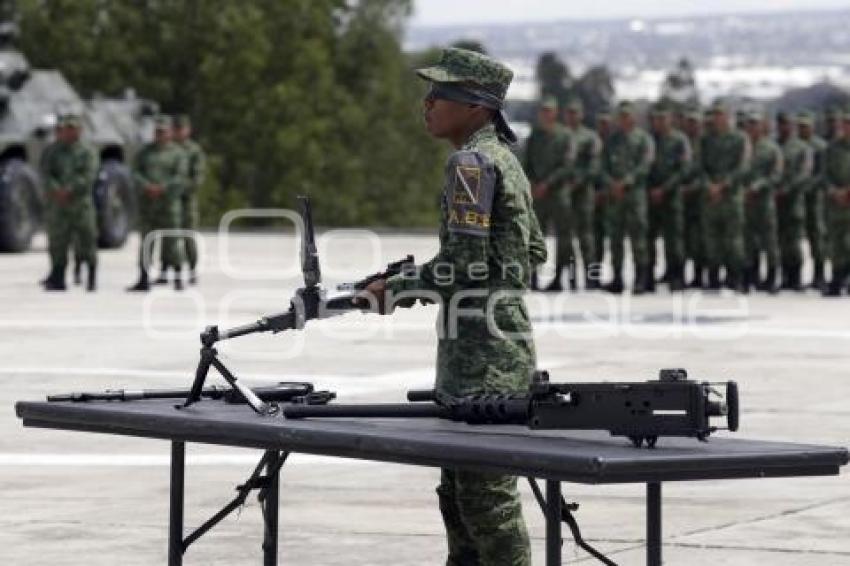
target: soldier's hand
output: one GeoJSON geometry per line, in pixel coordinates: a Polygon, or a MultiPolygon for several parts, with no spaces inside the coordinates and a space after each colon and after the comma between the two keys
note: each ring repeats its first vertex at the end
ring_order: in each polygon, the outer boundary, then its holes
{"type": "Polygon", "coordinates": [[[388,314],[386,301],[387,291],[387,283],[385,279],[378,279],[370,283],[355,299],[357,305],[376,305],[378,313],[383,315],[388,314]]]}
{"type": "Polygon", "coordinates": [[[663,203],[664,197],[664,190],[660,187],[655,187],[650,190],[650,198],[653,204],[659,205],[663,203]]]}
{"type": "Polygon", "coordinates": [[[625,185],[620,181],[614,181],[611,186],[611,190],[613,198],[618,201],[623,199],[625,195],[625,185]]]}
{"type": "Polygon", "coordinates": [[[54,199],[58,204],[63,205],[67,204],[70,200],[71,196],[71,192],[69,188],[65,187],[58,187],[53,194],[54,199]]]}
{"type": "Polygon", "coordinates": [[[534,186],[532,191],[532,195],[534,199],[539,199],[543,198],[547,195],[549,190],[548,185],[544,182],[540,182],[534,186]]]}
{"type": "Polygon", "coordinates": [[[594,198],[595,205],[598,206],[604,205],[606,203],[607,197],[606,193],[604,191],[600,191],[595,193],[594,198]]]}
{"type": "Polygon", "coordinates": [[[153,199],[158,198],[163,192],[163,186],[156,184],[151,184],[145,187],[145,192],[148,197],[153,199]]]}
{"type": "Polygon", "coordinates": [[[722,194],[722,189],[720,184],[713,183],[708,185],[709,198],[712,203],[716,203],[721,200],[722,194]]]}

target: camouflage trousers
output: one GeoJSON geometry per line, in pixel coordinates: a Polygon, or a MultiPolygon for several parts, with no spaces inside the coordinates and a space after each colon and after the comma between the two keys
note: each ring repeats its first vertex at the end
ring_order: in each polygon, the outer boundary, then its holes
{"type": "Polygon", "coordinates": [[[183,238],[173,235],[151,236],[158,230],[178,230],[182,228],[181,212],[179,203],[168,203],[164,202],[154,205],[148,204],[140,208],[139,225],[140,239],[139,266],[142,271],[148,271],[154,250],[155,239],[161,241],[161,263],[164,268],[172,268],[180,271],[184,262],[183,238]]]}
{"type": "MultiPolygon", "coordinates": [[[[445,306],[440,312],[441,330],[445,333],[438,342],[436,389],[448,395],[459,396],[485,392],[527,392],[530,376],[536,365],[528,311],[521,297],[503,299],[495,308],[492,321],[503,334],[495,335],[482,317],[458,315],[456,322],[446,320],[445,306]],[[452,325],[457,327],[456,336],[451,336],[452,325]]],[[[447,535],[449,554],[447,566],[531,566],[529,538],[522,513],[516,478],[484,473],[445,469],[437,493],[447,535]]],[[[487,299],[470,299],[469,304],[462,302],[462,309],[484,308],[487,299]]]]}
{"type": "Polygon", "coordinates": [[[737,273],[741,272],[745,262],[744,229],[744,215],[743,204],[739,199],[731,198],[719,203],[705,203],[703,210],[703,242],[706,262],[709,267],[715,269],[725,266],[727,270],[737,273]]]}
{"type": "Polygon", "coordinates": [[[760,266],[761,254],[764,253],[769,266],[779,266],[779,248],[777,218],[775,205],[772,199],[772,195],[769,194],[747,202],[746,209],[745,245],[748,264],[756,267],[760,266]]]}
{"type": "Polygon", "coordinates": [[[646,193],[644,188],[630,187],[623,199],[619,200],[610,199],[608,206],[608,222],[613,269],[615,274],[622,274],[625,252],[625,237],[629,238],[636,267],[643,268],[647,266],[648,260],[647,240],[648,228],[646,193]]]}
{"type": "Polygon", "coordinates": [[[829,254],[832,260],[833,266],[833,273],[839,272],[850,273],[850,207],[844,206],[839,206],[831,202],[827,210],[829,245],[829,254]]]}
{"type": "Polygon", "coordinates": [[[695,264],[703,265],[705,260],[704,255],[702,220],[702,197],[698,189],[689,187],[683,189],[684,223],[683,231],[684,235],[684,253],[686,258],[693,260],[695,264]]]}
{"type": "Polygon", "coordinates": [[[684,218],[681,194],[677,192],[666,195],[663,203],[656,205],[650,203],[649,212],[649,224],[648,253],[650,270],[654,270],[656,263],[658,237],[663,240],[665,261],[666,268],[682,266],[685,258],[684,243],[684,218]]]}
{"type": "Polygon", "coordinates": [[[579,249],[586,273],[590,264],[598,263],[597,259],[596,244],[594,236],[594,188],[589,185],[584,187],[577,187],[572,190],[571,197],[571,221],[574,234],[578,241],[579,249]]]}
{"type": "Polygon", "coordinates": [[[607,200],[603,193],[597,191],[594,195],[596,202],[594,207],[593,220],[594,246],[594,254],[593,262],[601,265],[604,259],[605,247],[605,239],[608,232],[607,223],[607,200]]]}
{"type": "Polygon", "coordinates": [[[571,209],[569,195],[564,195],[562,190],[543,198],[534,200],[534,210],[544,234],[548,234],[551,229],[554,233],[556,241],[556,263],[563,267],[569,266],[573,258],[572,240],[573,236],[571,209]]]}
{"type": "Polygon", "coordinates": [[[805,212],[801,202],[797,202],[797,199],[802,200],[802,194],[794,198],[790,195],[780,200],[777,209],[779,242],[781,259],[782,264],[794,266],[802,264],[803,260],[802,244],[805,228],[805,212]]]}
{"type": "Polygon", "coordinates": [[[822,262],[825,258],[827,247],[827,227],[825,215],[825,195],[823,190],[812,188],[806,195],[806,212],[805,227],[806,235],[810,245],[813,258],[815,262],[822,262]]]}
{"type": "MultiPolygon", "coordinates": [[[[181,225],[184,230],[189,230],[196,232],[199,226],[199,209],[197,196],[194,192],[191,194],[187,194],[182,198],[181,215],[181,225]]],[[[195,271],[198,261],[198,252],[196,239],[193,235],[182,238],[186,257],[190,269],[195,271]]]]}
{"type": "Polygon", "coordinates": [[[94,267],[97,262],[97,225],[93,208],[75,209],[55,206],[48,210],[47,219],[47,225],[48,247],[51,263],[55,269],[64,270],[67,266],[69,249],[73,249],[76,261],[88,263],[94,267]]]}

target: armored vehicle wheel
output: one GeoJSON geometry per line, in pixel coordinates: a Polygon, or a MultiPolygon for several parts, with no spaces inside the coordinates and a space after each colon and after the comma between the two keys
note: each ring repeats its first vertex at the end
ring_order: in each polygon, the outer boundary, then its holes
{"type": "Polygon", "coordinates": [[[29,248],[33,235],[40,223],[41,200],[37,175],[25,162],[19,159],[10,159],[0,164],[0,252],[20,252],[25,251],[29,248]]]}
{"type": "Polygon", "coordinates": [[[132,227],[135,208],[130,174],[126,167],[118,161],[112,160],[107,160],[102,165],[95,182],[94,193],[98,224],[98,243],[100,248],[117,248],[123,246],[132,227]]]}

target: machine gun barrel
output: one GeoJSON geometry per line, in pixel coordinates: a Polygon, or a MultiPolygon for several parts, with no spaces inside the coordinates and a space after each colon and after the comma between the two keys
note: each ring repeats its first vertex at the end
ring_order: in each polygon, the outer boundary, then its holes
{"type": "MultiPolygon", "coordinates": [[[[129,390],[119,389],[100,392],[85,392],[47,396],[47,402],[132,401],[150,399],[178,399],[188,396],[189,390],[166,389],[160,390],[129,390]]],[[[264,402],[283,402],[302,401],[309,404],[331,395],[327,400],[334,397],[328,392],[316,392],[312,383],[302,382],[282,382],[272,386],[251,388],[252,392],[264,402]]],[[[213,386],[202,389],[201,397],[214,400],[220,399],[228,403],[246,403],[244,397],[237,391],[228,387],[213,386]]]]}
{"type": "Polygon", "coordinates": [[[443,407],[433,404],[381,403],[383,404],[335,404],[313,406],[300,404],[292,405],[283,408],[283,415],[289,419],[318,418],[450,418],[450,412],[443,407]]]}
{"type": "Polygon", "coordinates": [[[408,255],[400,260],[390,263],[384,271],[375,273],[355,282],[341,284],[337,286],[337,290],[342,291],[362,291],[370,284],[375,281],[381,279],[385,279],[401,273],[406,269],[415,265],[415,260],[413,255],[408,255]]]}

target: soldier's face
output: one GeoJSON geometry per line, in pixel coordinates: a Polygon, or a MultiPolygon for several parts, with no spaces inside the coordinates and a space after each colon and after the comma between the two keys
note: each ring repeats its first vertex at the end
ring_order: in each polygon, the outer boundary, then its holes
{"type": "Polygon", "coordinates": [[[702,123],[700,120],[692,118],[686,118],[683,124],[684,131],[693,138],[701,133],[702,123]]]}
{"type": "Polygon", "coordinates": [[[618,126],[621,130],[628,131],[634,127],[635,123],[635,118],[633,114],[629,112],[622,112],[618,114],[618,126]]]}
{"type": "Polygon", "coordinates": [[[840,133],[844,139],[850,139],[850,120],[845,119],[841,121],[840,133]]]}
{"type": "Polygon", "coordinates": [[[538,122],[541,127],[548,128],[552,127],[556,123],[557,119],[557,110],[552,108],[544,108],[546,107],[538,109],[538,122]]]}
{"type": "Polygon", "coordinates": [[[81,131],[79,127],[75,126],[66,126],[62,129],[64,130],[63,138],[66,143],[73,143],[79,140],[81,131]]]}
{"type": "Polygon", "coordinates": [[[181,127],[175,128],[174,133],[174,138],[178,141],[184,141],[190,138],[192,131],[190,126],[183,126],[181,127]]]}
{"type": "Polygon", "coordinates": [[[777,131],[781,137],[786,138],[790,136],[792,132],[792,126],[790,122],[786,121],[779,121],[777,124],[777,131]]]}
{"type": "Polygon", "coordinates": [[[798,133],[801,138],[808,139],[812,134],[812,127],[808,124],[798,124],[798,133]]]}
{"type": "Polygon", "coordinates": [[[157,128],[155,131],[155,141],[160,144],[168,143],[172,138],[172,130],[169,128],[157,128]]]}
{"type": "Polygon", "coordinates": [[[650,119],[651,128],[656,132],[664,132],[668,130],[670,122],[669,115],[652,115],[650,119]]]}
{"type": "Polygon", "coordinates": [[[748,135],[751,139],[755,139],[761,136],[762,127],[760,123],[756,121],[746,121],[745,124],[745,129],[748,135]]]}
{"type": "Polygon", "coordinates": [[[582,116],[579,112],[573,109],[568,109],[565,113],[565,123],[571,128],[576,128],[580,125],[582,116]]]}
{"type": "Polygon", "coordinates": [[[433,136],[440,139],[454,138],[460,132],[464,131],[479,108],[465,103],[461,103],[444,99],[427,96],[423,101],[423,116],[428,132],[433,136]]]}

